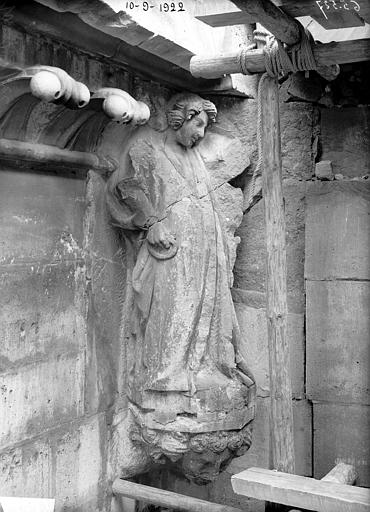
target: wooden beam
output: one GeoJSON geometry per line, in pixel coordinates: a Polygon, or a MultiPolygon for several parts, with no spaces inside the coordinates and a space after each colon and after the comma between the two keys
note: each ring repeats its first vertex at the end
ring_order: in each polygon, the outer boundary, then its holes
{"type": "Polygon", "coordinates": [[[290,378],[290,357],[287,336],[287,297],[286,232],[284,202],[282,187],[282,172],[278,83],[276,79],[266,76],[261,79],[263,83],[259,88],[259,105],[261,105],[260,131],[262,158],[262,186],[265,214],[267,258],[267,274],[266,278],[267,300],[266,309],[268,333],[270,388],[271,399],[270,420],[270,430],[272,467],[281,471],[291,473],[295,472],[292,397],[290,378]]]}
{"type": "Polygon", "coordinates": [[[291,506],[319,512],[370,512],[370,489],[352,486],[325,481],[258,468],[250,468],[231,477],[233,489],[235,493],[262,500],[266,500],[291,506]]]}
{"type": "Polygon", "coordinates": [[[146,503],[185,512],[241,512],[241,510],[230,506],[218,504],[199,499],[141,484],[117,478],[113,483],[112,488],[113,494],[117,496],[123,496],[145,502],[146,503]]]}
{"type": "MultiPolygon", "coordinates": [[[[349,485],[353,485],[357,477],[357,474],[354,466],[340,462],[326,475],[320,480],[322,481],[331,482],[340,484],[349,485]]],[[[292,509],[288,512],[302,512],[304,511],[296,509],[292,509]]]]}
{"type": "Polygon", "coordinates": [[[43,144],[38,144],[6,139],[0,139],[0,161],[9,162],[18,166],[28,167],[53,171],[57,170],[66,171],[70,171],[74,169],[85,174],[89,170],[93,170],[105,174],[110,174],[115,170],[117,165],[113,160],[97,154],[87,152],[73,151],[66,149],[61,149],[57,147],[43,144]]]}
{"type": "Polygon", "coordinates": [[[274,4],[268,0],[232,0],[235,5],[261,24],[277,38],[281,41],[289,45],[293,45],[299,42],[301,37],[300,33],[299,24],[294,18],[287,14],[274,4]]]}
{"type": "MultiPolygon", "coordinates": [[[[370,60],[370,39],[360,39],[349,41],[335,42],[324,44],[316,44],[313,49],[313,53],[318,66],[325,66],[333,64],[341,64],[365,61],[370,60]]],[[[239,61],[240,50],[226,54],[211,56],[194,56],[190,62],[190,70],[194,77],[215,78],[223,76],[224,74],[241,73],[239,61]]],[[[247,55],[247,67],[251,73],[262,73],[266,71],[263,50],[251,50],[247,55]]]]}
{"type": "Polygon", "coordinates": [[[55,509],[55,499],[28,498],[8,497],[0,497],[0,511],[5,512],[29,512],[33,511],[42,512],[53,512],[55,509]]]}
{"type": "MultiPolygon", "coordinates": [[[[359,26],[364,24],[362,20],[369,22],[370,18],[370,3],[366,0],[359,0],[346,5],[347,9],[339,2],[335,3],[329,2],[330,3],[302,0],[273,0],[273,3],[284,12],[292,17],[311,16],[325,28],[341,28],[346,27],[359,26]]],[[[199,8],[199,13],[194,16],[201,21],[213,27],[219,27],[250,23],[259,21],[246,12],[237,10],[228,5],[223,7],[223,12],[220,11],[218,2],[214,2],[207,12],[199,8]]]]}

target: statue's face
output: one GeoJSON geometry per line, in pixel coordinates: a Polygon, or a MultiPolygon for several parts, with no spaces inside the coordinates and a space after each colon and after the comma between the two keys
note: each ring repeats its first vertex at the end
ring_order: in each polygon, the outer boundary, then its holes
{"type": "Polygon", "coordinates": [[[188,120],[185,120],[181,128],[177,129],[175,133],[177,142],[181,145],[187,148],[191,148],[200,140],[204,137],[206,128],[208,124],[208,118],[207,113],[203,111],[188,120]]]}

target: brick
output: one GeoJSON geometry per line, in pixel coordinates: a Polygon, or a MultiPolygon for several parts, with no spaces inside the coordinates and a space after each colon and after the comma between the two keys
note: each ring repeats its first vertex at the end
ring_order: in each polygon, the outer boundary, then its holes
{"type": "Polygon", "coordinates": [[[85,206],[84,189],[86,184],[81,180],[51,175],[2,170],[0,177],[0,264],[13,264],[35,262],[42,263],[69,260],[73,261],[83,256],[82,250],[83,240],[83,221],[85,206]]]}
{"type": "Polygon", "coordinates": [[[306,250],[305,274],[307,279],[370,279],[370,258],[369,254],[370,238],[370,182],[337,181],[335,182],[313,182],[307,184],[306,250]]]}
{"type": "Polygon", "coordinates": [[[83,354],[72,354],[44,362],[36,362],[18,369],[16,371],[0,375],[0,409],[2,413],[0,417],[0,447],[4,448],[12,444],[34,436],[43,432],[47,429],[69,420],[79,417],[83,412],[83,393],[84,359],[83,354]]]}
{"type": "Polygon", "coordinates": [[[81,264],[70,264],[65,264],[15,267],[0,267],[0,287],[2,292],[0,296],[0,323],[2,327],[0,334],[0,373],[15,367],[52,356],[58,355],[85,347],[86,330],[84,304],[85,279],[84,268],[81,264]]]}
{"type": "Polygon", "coordinates": [[[320,138],[323,160],[332,160],[334,173],[341,173],[346,176],[361,176],[367,173],[370,166],[370,154],[368,148],[368,142],[370,138],[370,109],[367,107],[356,107],[352,108],[339,108],[321,109],[321,133],[320,138]]]}
{"type": "Polygon", "coordinates": [[[370,357],[369,337],[370,325],[369,313],[370,293],[370,282],[336,281],[307,281],[307,392],[309,397],[314,400],[324,400],[342,402],[370,403],[369,382],[368,372],[370,357]]]}
{"type": "Polygon", "coordinates": [[[327,473],[340,461],[354,465],[359,476],[355,485],[370,487],[370,407],[354,404],[350,405],[333,403],[313,403],[314,449],[314,478],[321,478],[327,473]]]}
{"type": "MultiPolygon", "coordinates": [[[[268,345],[266,314],[265,309],[257,309],[237,303],[235,307],[241,331],[241,340],[246,343],[241,347],[241,351],[257,382],[257,393],[262,396],[269,396],[269,368],[268,345]]],[[[304,316],[290,313],[288,316],[288,325],[287,334],[289,342],[292,390],[293,396],[300,397],[304,395],[304,316]]]]}

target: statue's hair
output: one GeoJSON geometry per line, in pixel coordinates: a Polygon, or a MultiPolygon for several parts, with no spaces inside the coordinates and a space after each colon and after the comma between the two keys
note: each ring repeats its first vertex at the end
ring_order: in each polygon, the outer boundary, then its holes
{"type": "Polygon", "coordinates": [[[214,104],[208,100],[206,100],[197,95],[189,93],[180,93],[171,98],[168,105],[167,112],[166,111],[168,125],[175,131],[181,128],[185,120],[189,120],[196,115],[198,115],[203,111],[207,114],[209,122],[215,122],[216,120],[217,110],[214,104]]]}

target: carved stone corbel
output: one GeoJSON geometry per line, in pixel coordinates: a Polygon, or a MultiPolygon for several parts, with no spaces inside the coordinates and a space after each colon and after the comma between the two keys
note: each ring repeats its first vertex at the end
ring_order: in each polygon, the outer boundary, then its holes
{"type": "Polygon", "coordinates": [[[113,88],[102,88],[92,95],[92,100],[103,100],[102,107],[103,111],[113,120],[121,124],[130,124],[134,126],[144,125],[150,119],[150,111],[148,106],[144,103],[140,101],[136,101],[131,95],[121,89],[113,88]]]}

